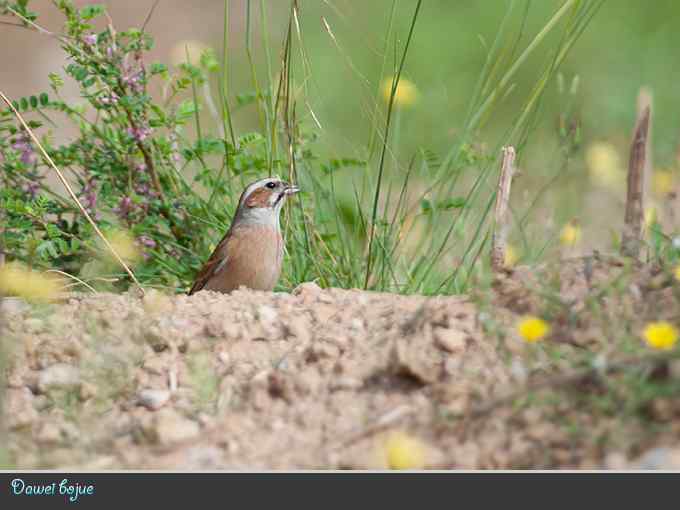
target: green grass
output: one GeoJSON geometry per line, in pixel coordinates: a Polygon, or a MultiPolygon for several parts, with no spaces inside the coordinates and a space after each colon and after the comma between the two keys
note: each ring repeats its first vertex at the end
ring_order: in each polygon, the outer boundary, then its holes
{"type": "MultiPolygon", "coordinates": [[[[163,153],[169,142],[156,133],[150,151],[166,195],[160,207],[159,225],[152,221],[131,227],[136,235],[154,236],[160,246],[135,271],[145,285],[183,291],[228,226],[241,190],[246,183],[272,173],[298,183],[304,190],[283,213],[287,249],[280,289],[288,289],[311,279],[323,286],[352,287],[401,293],[447,294],[468,292],[472,280],[488,276],[493,207],[501,147],[512,144],[517,149],[521,178],[515,182],[511,205],[512,221],[511,240],[523,263],[537,263],[562,254],[556,242],[561,225],[581,214],[586,196],[602,195],[615,216],[621,197],[609,191],[593,188],[584,172],[584,150],[598,140],[587,132],[584,84],[588,79],[573,70],[590,63],[571,58],[597,18],[605,0],[567,0],[550,5],[518,0],[492,2],[482,9],[415,3],[407,8],[389,0],[368,6],[328,4],[323,8],[292,1],[286,7],[248,0],[241,4],[224,0],[221,51],[206,51],[196,58],[185,45],[186,60],[179,72],[185,84],[177,87],[170,68],[163,91],[150,87],[153,99],[168,116],[180,115],[183,120],[167,127],[185,153],[176,166],[163,153]],[[460,59],[469,54],[461,79],[452,74],[446,59],[460,59]],[[400,98],[400,84],[417,90],[418,101],[412,105],[400,98]],[[357,46],[358,27],[367,22],[372,27],[361,47],[357,46]],[[435,92],[442,84],[456,96],[449,98],[435,92]],[[445,69],[437,82],[431,73],[440,66],[445,69]],[[352,116],[353,130],[348,131],[346,116],[352,116]],[[446,119],[441,112],[449,110],[456,115],[446,119]],[[242,14],[244,27],[235,28],[242,14]]],[[[126,278],[102,267],[84,264],[54,249],[51,231],[42,239],[16,239],[17,258],[46,267],[57,266],[101,287],[96,278],[126,278]]],[[[677,259],[667,226],[659,224],[650,241],[653,258],[677,259]]],[[[78,112],[80,127],[109,142],[126,129],[115,122],[84,124],[78,112]]],[[[593,226],[588,247],[616,246],[601,239],[618,231],[618,220],[593,226]]],[[[120,197],[112,194],[102,222],[116,223],[111,214],[120,197]]],[[[146,29],[151,33],[164,13],[158,9],[151,12],[146,29]]],[[[625,162],[626,139],[614,143],[625,162]]],[[[113,163],[125,166],[128,156],[123,149],[113,163]]],[[[49,214],[50,204],[40,204],[35,215],[49,214]]],[[[94,250],[83,235],[81,253],[94,250]]],[[[37,207],[17,207],[17,216],[37,207]]],[[[73,45],[70,52],[78,57],[84,50],[73,45]]],[[[585,229],[594,218],[579,218],[585,229]]],[[[622,123],[616,137],[631,129],[622,123]]],[[[108,166],[94,169],[106,176],[108,166]]],[[[83,95],[92,90],[81,83],[83,95]]],[[[112,184],[121,178],[110,174],[112,184]]]]}
{"type": "MultiPolygon", "coordinates": [[[[360,177],[337,179],[334,174],[320,180],[318,170],[305,161],[295,167],[299,180],[308,193],[303,199],[307,204],[311,199],[315,222],[302,221],[303,212],[292,218],[304,227],[289,232],[289,282],[313,278],[325,285],[366,288],[407,293],[449,293],[466,291],[469,276],[476,266],[485,271],[490,227],[489,214],[494,198],[494,179],[500,147],[511,143],[523,149],[540,113],[540,100],[547,86],[554,78],[568,52],[584,31],[602,2],[567,1],[563,4],[526,45],[521,44],[522,29],[530,12],[528,8],[523,11],[519,31],[507,21],[513,19],[518,3],[508,2],[504,20],[498,29],[470,102],[470,110],[460,135],[443,158],[421,147],[412,153],[401,154],[410,162],[407,170],[396,155],[404,144],[398,124],[403,113],[395,103],[395,97],[408,57],[409,45],[419,37],[417,19],[422,4],[416,3],[405,34],[393,34],[392,14],[387,26],[385,49],[395,48],[394,62],[389,51],[385,51],[381,69],[394,68],[394,78],[385,107],[379,90],[373,100],[375,120],[365,148],[355,149],[366,164],[360,177]],[[553,31],[561,34],[538,76],[537,81],[506,130],[487,151],[474,150],[481,128],[491,119],[502,98],[512,88],[514,75],[553,31]],[[423,223],[417,232],[405,232],[408,221],[423,223]],[[421,248],[408,252],[403,247],[408,241],[421,248]],[[397,38],[404,38],[403,49],[396,54],[397,38]],[[411,192],[415,184],[426,192],[411,192]],[[376,140],[381,148],[374,150],[376,140]],[[459,199],[452,204],[451,196],[459,199]]],[[[286,59],[286,78],[291,80],[290,61],[286,59]]]]}

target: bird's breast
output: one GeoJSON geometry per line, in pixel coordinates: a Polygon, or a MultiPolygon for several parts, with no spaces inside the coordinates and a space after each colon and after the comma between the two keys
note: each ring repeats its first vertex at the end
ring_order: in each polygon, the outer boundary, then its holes
{"type": "Polygon", "coordinates": [[[227,247],[227,258],[224,268],[216,274],[211,283],[205,288],[212,288],[216,290],[228,291],[243,286],[257,290],[272,290],[275,286],[280,275],[283,251],[283,239],[278,229],[268,226],[250,225],[233,229],[227,247]]]}

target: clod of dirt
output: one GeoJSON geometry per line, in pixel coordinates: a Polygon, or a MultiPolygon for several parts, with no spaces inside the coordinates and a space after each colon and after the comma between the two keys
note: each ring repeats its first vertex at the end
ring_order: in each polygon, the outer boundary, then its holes
{"type": "Polygon", "coordinates": [[[10,430],[25,428],[31,426],[38,418],[38,413],[33,405],[33,393],[27,388],[9,389],[5,395],[5,414],[8,420],[8,426],[10,430]]]}
{"type": "Polygon", "coordinates": [[[152,441],[164,445],[168,445],[194,439],[199,435],[200,427],[198,423],[183,416],[173,409],[163,409],[154,415],[146,427],[145,431],[152,441]]]}

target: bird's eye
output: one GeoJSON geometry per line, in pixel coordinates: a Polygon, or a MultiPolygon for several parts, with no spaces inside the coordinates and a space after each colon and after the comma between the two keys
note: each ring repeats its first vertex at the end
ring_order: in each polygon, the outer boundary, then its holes
{"type": "Polygon", "coordinates": [[[268,182],[265,186],[270,189],[274,189],[276,186],[277,185],[273,182],[268,182]]]}

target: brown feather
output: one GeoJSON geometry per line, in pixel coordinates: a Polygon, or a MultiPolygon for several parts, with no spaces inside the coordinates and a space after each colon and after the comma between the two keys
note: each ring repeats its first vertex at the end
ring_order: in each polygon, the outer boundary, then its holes
{"type": "Polygon", "coordinates": [[[192,286],[187,295],[191,295],[203,289],[208,280],[212,277],[215,269],[219,266],[220,262],[226,258],[227,254],[227,244],[231,231],[228,231],[217,246],[207,261],[198,273],[192,286]]]}
{"type": "Polygon", "coordinates": [[[232,228],[220,242],[209,259],[199,273],[194,284],[189,292],[190,295],[203,289],[224,292],[230,292],[241,286],[257,290],[273,290],[280,274],[283,245],[282,237],[277,229],[270,226],[252,225],[243,226],[232,228]]]}
{"type": "Polygon", "coordinates": [[[265,208],[270,207],[270,199],[272,195],[272,190],[265,188],[261,188],[253,191],[247,198],[245,202],[245,205],[250,208],[260,207],[265,208]]]}

